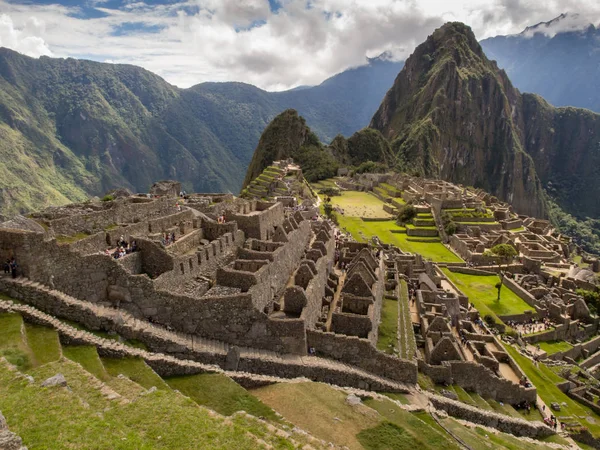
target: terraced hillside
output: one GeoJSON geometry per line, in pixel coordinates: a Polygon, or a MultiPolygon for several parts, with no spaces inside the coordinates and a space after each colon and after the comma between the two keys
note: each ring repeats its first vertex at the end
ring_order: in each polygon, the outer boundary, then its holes
{"type": "Polygon", "coordinates": [[[329,448],[326,444],[305,434],[292,431],[292,426],[254,396],[222,374],[202,374],[162,379],[142,359],[100,357],[94,346],[62,346],[55,330],[25,323],[19,314],[0,314],[0,323],[0,408],[12,431],[19,435],[30,449],[39,448],[57,449],[72,448],[200,448],[238,448],[242,449],[271,448],[291,449],[310,444],[311,448],[329,448]],[[55,385],[45,386],[44,381],[61,374],[64,380],[55,385]]]}
{"type": "MultiPolygon", "coordinates": [[[[257,389],[246,390],[222,373],[208,373],[162,378],[141,358],[118,357],[119,336],[96,336],[100,346],[66,344],[67,337],[53,329],[26,322],[17,313],[0,313],[0,409],[6,418],[11,431],[18,435],[29,449],[98,448],[124,449],[141,448],[174,449],[188,448],[251,449],[318,449],[347,447],[353,449],[462,448],[454,435],[462,433],[481,443],[486,442],[485,433],[493,433],[478,427],[471,431],[452,419],[444,419],[446,424],[440,425],[440,418],[422,410],[411,412],[404,405],[420,401],[413,395],[393,394],[388,398],[372,393],[362,401],[344,389],[307,381],[277,382],[256,382],[257,389]],[[447,432],[448,423],[457,429],[451,434],[447,432]],[[106,342],[114,342],[113,347],[106,347],[106,342]]],[[[527,441],[501,433],[494,433],[496,448],[514,448],[515,443],[522,443],[523,448],[547,448],[542,441],[527,441]]],[[[134,351],[137,342],[123,342],[134,351]]],[[[12,303],[15,309],[30,308],[12,303]]],[[[1,308],[6,310],[9,303],[4,300],[1,308]]]]}

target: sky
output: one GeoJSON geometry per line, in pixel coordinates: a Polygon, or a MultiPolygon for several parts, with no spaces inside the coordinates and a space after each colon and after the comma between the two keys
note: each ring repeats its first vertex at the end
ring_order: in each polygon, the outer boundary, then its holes
{"type": "Polygon", "coordinates": [[[562,13],[569,12],[568,18],[543,30],[550,35],[556,32],[600,23],[600,2],[595,0],[368,0],[36,0],[0,0],[0,45],[34,57],[43,56],[85,58],[103,62],[135,64],[154,72],[176,86],[187,87],[206,81],[239,81],[253,84],[267,90],[281,90],[303,85],[314,85],[339,72],[365,63],[367,59],[388,52],[393,59],[403,60],[436,28],[448,21],[460,21],[470,25],[478,39],[499,35],[519,33],[530,25],[550,20],[562,13]]]}

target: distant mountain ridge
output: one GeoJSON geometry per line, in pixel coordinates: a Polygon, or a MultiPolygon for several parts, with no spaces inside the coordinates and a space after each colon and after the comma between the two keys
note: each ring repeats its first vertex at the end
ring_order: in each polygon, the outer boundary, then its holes
{"type": "Polygon", "coordinates": [[[562,14],[555,19],[528,27],[521,33],[514,35],[493,37],[481,41],[480,43],[488,58],[496,61],[499,67],[505,70],[514,86],[522,92],[538,93],[554,106],[571,106],[587,108],[600,113],[600,31],[595,24],[591,23],[583,27],[579,25],[584,19],[575,14],[562,14]]]}
{"type": "Polygon", "coordinates": [[[339,134],[349,135],[367,125],[381,98],[401,68],[402,63],[379,59],[370,60],[367,65],[347,70],[316,86],[282,92],[268,92],[244,83],[203,83],[184,90],[174,87],[156,75],[139,67],[72,59],[30,58],[5,48],[0,49],[0,212],[6,215],[38,209],[48,205],[84,200],[90,195],[100,195],[112,188],[120,186],[143,192],[157,179],[178,178],[189,191],[224,191],[239,192],[245,171],[262,131],[277,114],[289,108],[295,108],[303,114],[321,140],[329,141],[339,134]]]}

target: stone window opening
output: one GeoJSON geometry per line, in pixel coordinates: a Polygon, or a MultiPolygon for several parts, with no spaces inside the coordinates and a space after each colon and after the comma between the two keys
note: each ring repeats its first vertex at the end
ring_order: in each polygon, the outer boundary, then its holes
{"type": "Polygon", "coordinates": [[[192,259],[189,259],[189,264],[190,270],[193,270],[193,264],[192,259]]]}
{"type": "Polygon", "coordinates": [[[182,274],[186,273],[184,271],[184,264],[182,263],[180,263],[180,269],[182,274]]]}

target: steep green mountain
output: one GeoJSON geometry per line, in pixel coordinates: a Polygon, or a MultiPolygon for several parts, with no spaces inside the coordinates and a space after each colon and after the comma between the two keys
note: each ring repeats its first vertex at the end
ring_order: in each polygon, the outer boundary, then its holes
{"type": "Polygon", "coordinates": [[[573,31],[557,31],[566,28],[565,22],[571,20],[571,15],[563,14],[553,20],[530,27],[519,34],[489,38],[480,42],[486,54],[489,58],[497,61],[498,65],[506,71],[514,85],[522,91],[539,94],[555,106],[573,106],[587,108],[600,113],[600,68],[597,55],[600,50],[600,30],[591,24],[584,29],[573,31]]]}
{"type": "Polygon", "coordinates": [[[274,161],[283,159],[292,158],[302,167],[305,178],[309,181],[314,181],[335,176],[340,165],[358,165],[367,161],[381,161],[386,162],[394,159],[389,145],[385,138],[376,130],[365,128],[355,133],[347,139],[341,135],[336,136],[329,146],[324,146],[307,125],[305,119],[299,115],[297,111],[289,109],[274,118],[262,134],[247,171],[244,183],[244,188],[274,161]]]}
{"type": "Polygon", "coordinates": [[[272,118],[289,107],[296,107],[305,114],[321,139],[329,139],[339,133],[348,135],[365,125],[401,64],[383,59],[370,60],[368,65],[344,72],[315,87],[278,93],[270,93],[244,83],[204,83],[188,89],[178,89],[157,76],[139,67],[107,64],[73,59],[29,58],[10,50],[0,48],[0,212],[7,215],[99,195],[114,187],[123,186],[136,191],[146,191],[154,180],[168,178],[180,179],[188,191],[240,191],[243,174],[262,131],[272,118]]]}
{"type": "Polygon", "coordinates": [[[448,23],[435,31],[409,58],[371,121],[370,127],[379,130],[391,143],[392,150],[396,155],[398,168],[482,188],[510,202],[519,212],[542,217],[547,215],[544,188],[548,190],[562,208],[577,217],[600,217],[599,193],[600,155],[598,144],[600,133],[600,116],[589,111],[572,108],[555,108],[536,95],[519,93],[512,85],[504,71],[486,57],[470,29],[462,23],[448,23]]]}

